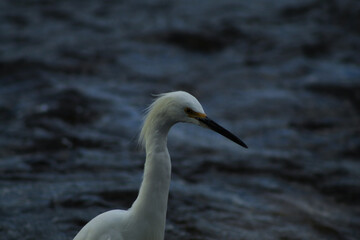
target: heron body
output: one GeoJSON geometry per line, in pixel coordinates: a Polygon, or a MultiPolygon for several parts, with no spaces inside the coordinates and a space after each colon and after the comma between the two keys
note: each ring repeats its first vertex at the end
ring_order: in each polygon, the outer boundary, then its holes
{"type": "Polygon", "coordinates": [[[146,153],[146,157],[143,180],[137,197],[129,210],[112,210],[98,215],[85,225],[75,237],[74,240],[163,240],[165,231],[166,215],[171,173],[171,165],[170,156],[167,147],[167,136],[170,129],[173,125],[179,122],[186,122],[209,128],[223,135],[244,147],[248,147],[241,140],[208,118],[198,100],[188,93],[181,91],[162,94],[158,97],[149,108],[140,135],[139,141],[145,147],[146,153]]]}

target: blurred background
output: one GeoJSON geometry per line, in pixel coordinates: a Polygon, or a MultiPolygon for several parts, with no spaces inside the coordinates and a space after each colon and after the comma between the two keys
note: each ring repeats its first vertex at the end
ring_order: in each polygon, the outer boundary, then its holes
{"type": "Polygon", "coordinates": [[[136,197],[141,180],[145,155],[136,145],[144,110],[151,102],[153,94],[183,89],[197,97],[210,117],[238,135],[250,148],[244,149],[210,131],[183,124],[173,127],[168,138],[173,171],[166,230],[166,240],[192,239],[199,240],[240,240],[359,239],[360,233],[360,20],[360,1],[354,0],[255,0],[193,1],[137,0],[129,1],[111,0],[63,1],[47,0],[1,0],[0,5],[0,239],[49,240],[72,239],[85,223],[101,212],[116,208],[129,208],[136,197]]]}

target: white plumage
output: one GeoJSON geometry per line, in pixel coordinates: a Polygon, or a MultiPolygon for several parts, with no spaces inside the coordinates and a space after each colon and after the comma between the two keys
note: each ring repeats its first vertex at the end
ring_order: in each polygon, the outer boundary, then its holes
{"type": "Polygon", "coordinates": [[[227,137],[237,143],[245,147],[247,146],[238,138],[208,118],[198,100],[188,93],[181,91],[162,94],[158,97],[149,108],[141,131],[139,140],[146,150],[146,157],[143,180],[137,198],[129,210],[112,210],[101,214],[97,216],[84,226],[73,240],[164,240],[167,205],[171,174],[171,162],[167,147],[167,136],[170,129],[173,125],[179,122],[185,122],[194,124],[209,128],[227,137]]]}

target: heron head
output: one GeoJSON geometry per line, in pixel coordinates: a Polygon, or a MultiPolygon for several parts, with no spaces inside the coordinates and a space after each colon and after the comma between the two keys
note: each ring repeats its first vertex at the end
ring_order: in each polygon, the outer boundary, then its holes
{"type": "Polygon", "coordinates": [[[247,148],[246,144],[236,136],[218,124],[214,121],[210,119],[204,111],[201,105],[197,99],[189,93],[181,91],[177,91],[179,92],[175,92],[164,94],[167,98],[166,104],[167,102],[167,110],[166,110],[168,117],[173,119],[173,121],[178,122],[183,122],[195,124],[212,130],[222,135],[243,147],[247,148]]]}

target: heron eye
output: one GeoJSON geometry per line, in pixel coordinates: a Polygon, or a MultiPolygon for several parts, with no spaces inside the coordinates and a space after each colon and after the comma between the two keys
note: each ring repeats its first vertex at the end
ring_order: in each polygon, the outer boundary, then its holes
{"type": "Polygon", "coordinates": [[[186,107],[184,111],[186,112],[184,113],[190,114],[194,112],[193,110],[187,107],[187,109],[186,107]]]}

